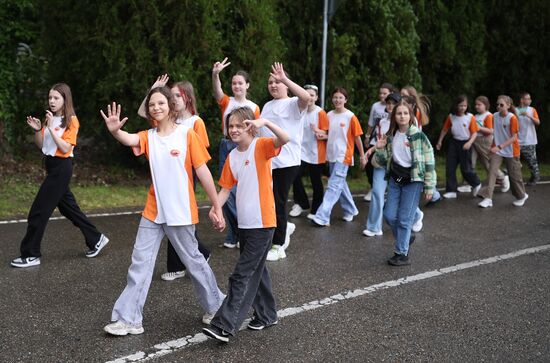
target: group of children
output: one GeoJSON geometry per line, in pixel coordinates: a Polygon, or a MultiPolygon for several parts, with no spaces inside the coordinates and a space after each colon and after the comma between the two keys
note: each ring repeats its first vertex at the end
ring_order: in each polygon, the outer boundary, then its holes
{"type": "MultiPolygon", "coordinates": [[[[370,237],[382,235],[382,218],[388,223],[395,239],[394,254],[387,262],[395,267],[409,264],[408,251],[422,225],[423,214],[418,207],[421,195],[428,201],[440,200],[436,185],[434,153],[430,141],[421,130],[428,122],[429,102],[410,85],[397,92],[386,82],[380,88],[380,100],[372,107],[364,146],[359,119],[347,108],[348,94],[344,88],[337,88],[330,94],[334,109],[327,113],[315,104],[319,91],[315,85],[299,86],[291,80],[280,63],[273,63],[268,81],[268,90],[273,99],[260,108],[246,97],[250,85],[247,72],[238,71],[231,80],[232,97],[223,92],[219,75],[230,63],[226,58],[212,67],[212,83],[214,96],[220,107],[223,138],[220,143],[220,188],[218,192],[206,163],[210,160],[208,136],[204,122],[198,115],[193,86],[188,82],[169,83],[168,75],[159,76],[137,113],[149,121],[151,128],[137,133],[122,131],[127,118],[121,118],[121,105],[113,103],[100,112],[111,135],[123,145],[131,147],[136,156],[144,155],[148,159],[152,181],[139,225],[125,287],[112,309],[111,323],[103,328],[109,335],[143,334],[142,314],[162,238],[168,237],[168,271],[161,276],[164,281],[189,275],[203,312],[204,334],[226,343],[236,333],[252,307],[253,317],[247,328],[258,330],[277,324],[277,312],[266,262],[284,259],[295,225],[288,222],[286,201],[293,185],[295,205],[289,211],[290,216],[297,217],[307,210],[312,224],[321,227],[330,226],[332,208],[339,201],[343,211],[342,219],[350,223],[359,214],[346,181],[348,170],[354,163],[354,150],[358,151],[360,168],[367,167],[371,186],[369,214],[363,234],[370,237]],[[212,205],[209,215],[213,228],[222,232],[227,227],[224,247],[240,249],[240,255],[229,281],[227,295],[222,292],[208,263],[210,252],[197,236],[198,211],[194,191],[197,181],[201,183],[212,205]],[[300,176],[308,170],[313,190],[311,205],[300,176]],[[322,175],[326,161],[331,171],[325,191],[322,175]]],[[[536,134],[533,127],[540,122],[527,94],[523,94],[520,108],[515,110],[509,96],[498,96],[498,112],[491,116],[487,99],[482,96],[476,99],[477,116],[467,113],[467,100],[464,96],[457,99],[439,137],[437,150],[449,129],[452,135],[447,156],[446,198],[456,197],[457,186],[455,172],[458,164],[473,193],[485,197],[479,206],[491,206],[494,187],[498,179],[504,189],[511,186],[518,207],[528,199],[521,178],[520,152],[524,152],[533,173],[532,183],[539,179],[535,150],[536,134]],[[472,166],[472,149],[489,172],[488,185],[484,189],[472,166]],[[506,164],[508,174],[499,171],[503,159],[506,164]]],[[[72,170],[72,160],[79,124],[74,112],[70,90],[66,84],[55,84],[49,92],[49,107],[44,122],[29,116],[26,121],[35,132],[35,142],[45,155],[47,175],[29,212],[27,232],[21,244],[21,256],[10,263],[16,268],[40,265],[40,244],[47,221],[56,207],[83,232],[88,248],[86,257],[96,257],[109,241],[82,213],[69,187],[72,170]]]]}

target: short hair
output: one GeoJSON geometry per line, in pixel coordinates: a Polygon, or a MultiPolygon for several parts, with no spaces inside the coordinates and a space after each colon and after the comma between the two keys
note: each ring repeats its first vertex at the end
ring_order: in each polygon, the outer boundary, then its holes
{"type": "Polygon", "coordinates": [[[242,122],[246,120],[251,120],[255,119],[255,116],[253,110],[248,107],[239,107],[234,109],[229,113],[228,113],[225,119],[225,130],[229,130],[229,122],[230,118],[235,117],[242,122]]]}

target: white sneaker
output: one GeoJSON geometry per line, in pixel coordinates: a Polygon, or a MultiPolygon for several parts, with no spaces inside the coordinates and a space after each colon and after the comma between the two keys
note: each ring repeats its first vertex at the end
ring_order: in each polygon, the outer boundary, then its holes
{"type": "Polygon", "coordinates": [[[447,192],[443,194],[443,197],[446,199],[456,199],[457,197],[457,193],[455,192],[447,192]]]}
{"type": "Polygon", "coordinates": [[[493,205],[492,199],[486,198],[484,198],[478,205],[479,207],[484,208],[492,207],[493,205]]]}
{"type": "Polygon", "coordinates": [[[462,185],[457,188],[457,190],[458,192],[463,193],[468,193],[472,191],[472,187],[469,185],[462,185]]]}
{"type": "Polygon", "coordinates": [[[211,321],[215,315],[215,313],[209,314],[210,313],[205,313],[202,317],[202,323],[208,325],[212,322],[211,321]]]}
{"type": "Polygon", "coordinates": [[[294,223],[288,222],[287,221],[287,225],[286,234],[290,236],[291,235],[293,234],[296,229],[296,225],[294,223]]]}
{"type": "Polygon", "coordinates": [[[525,197],[516,200],[516,201],[513,202],[514,205],[520,207],[524,205],[526,200],[527,200],[529,196],[526,192],[524,196],[525,197]]]}
{"type": "Polygon", "coordinates": [[[177,271],[175,272],[168,272],[164,273],[161,275],[161,279],[165,281],[172,281],[176,279],[184,277],[186,273],[186,271],[177,271]]]}
{"type": "Polygon", "coordinates": [[[309,213],[307,216],[308,219],[312,220],[315,216],[315,214],[309,213]]]}
{"type": "Polygon", "coordinates": [[[124,336],[128,334],[136,335],[141,334],[145,331],[142,326],[136,326],[129,324],[127,324],[121,321],[118,321],[113,323],[109,324],[104,327],[104,331],[112,335],[120,336],[124,336]]]}
{"type": "Polygon", "coordinates": [[[379,230],[381,231],[374,232],[367,229],[366,229],[362,231],[362,234],[368,237],[381,236],[383,235],[383,231],[379,230]]]}
{"type": "Polygon", "coordinates": [[[277,245],[273,245],[271,249],[268,253],[266,260],[269,261],[278,261],[278,260],[286,258],[286,254],[284,248],[282,248],[282,246],[277,245]]]}
{"type": "Polygon", "coordinates": [[[347,222],[352,222],[355,216],[356,216],[360,213],[358,212],[354,214],[347,214],[342,217],[343,220],[347,222]]]}
{"type": "Polygon", "coordinates": [[[224,242],[223,245],[223,247],[231,249],[238,248],[239,246],[239,242],[238,242],[234,244],[228,242],[224,242]]]}
{"type": "Polygon", "coordinates": [[[510,176],[506,175],[505,176],[502,180],[501,192],[505,193],[509,191],[510,189],[510,182],[509,177],[510,176]]]}
{"type": "Polygon", "coordinates": [[[422,230],[423,226],[423,220],[424,214],[421,210],[420,213],[420,218],[413,224],[412,228],[413,232],[419,232],[422,230]]]}
{"type": "Polygon", "coordinates": [[[372,194],[372,190],[370,191],[365,195],[363,199],[364,199],[364,201],[370,202],[371,200],[372,194]]]}
{"type": "Polygon", "coordinates": [[[85,253],[86,257],[91,258],[96,257],[102,249],[106,246],[109,241],[109,240],[106,236],[102,234],[100,237],[99,241],[95,244],[94,249],[89,250],[85,253]]]}
{"type": "Polygon", "coordinates": [[[480,190],[482,186],[481,182],[480,184],[479,184],[475,187],[472,189],[472,195],[473,197],[477,197],[480,190]]]}
{"type": "Polygon", "coordinates": [[[294,204],[289,212],[289,215],[292,217],[297,217],[301,215],[304,210],[299,204],[294,204]]]}
{"type": "Polygon", "coordinates": [[[11,261],[11,266],[21,268],[36,266],[40,265],[40,258],[38,257],[20,257],[11,261]]]}

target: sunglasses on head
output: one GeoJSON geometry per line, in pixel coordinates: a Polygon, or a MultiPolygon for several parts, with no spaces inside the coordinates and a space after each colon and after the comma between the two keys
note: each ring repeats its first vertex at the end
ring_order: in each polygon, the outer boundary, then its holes
{"type": "Polygon", "coordinates": [[[317,92],[318,92],[318,87],[314,85],[308,84],[303,87],[303,88],[307,90],[307,89],[311,89],[317,92]]]}

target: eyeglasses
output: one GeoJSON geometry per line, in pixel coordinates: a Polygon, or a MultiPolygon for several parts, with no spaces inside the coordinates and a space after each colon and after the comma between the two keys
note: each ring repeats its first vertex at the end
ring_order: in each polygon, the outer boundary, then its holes
{"type": "Polygon", "coordinates": [[[316,85],[306,84],[303,88],[307,90],[307,89],[311,89],[317,92],[318,92],[318,87],[316,85]]]}

